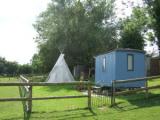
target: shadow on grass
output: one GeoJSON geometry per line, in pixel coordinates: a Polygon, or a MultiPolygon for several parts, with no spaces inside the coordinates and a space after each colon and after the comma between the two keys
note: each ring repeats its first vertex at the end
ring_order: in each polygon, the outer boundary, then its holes
{"type": "Polygon", "coordinates": [[[29,120],[31,116],[32,113],[28,112],[30,113],[24,113],[24,120],[29,120]]]}
{"type": "Polygon", "coordinates": [[[24,116],[22,117],[13,117],[6,119],[0,119],[3,120],[29,120],[31,116],[31,113],[24,113],[24,116]]]}
{"type": "Polygon", "coordinates": [[[32,117],[30,118],[40,120],[47,119],[62,120],[70,120],[80,118],[80,119],[84,119],[88,117],[96,116],[97,115],[93,112],[95,111],[90,110],[87,108],[81,108],[77,109],[68,110],[60,111],[52,111],[46,112],[48,111],[33,111],[32,113],[32,117]]]}
{"type": "Polygon", "coordinates": [[[53,86],[45,86],[43,89],[46,91],[51,92],[55,92],[61,90],[74,91],[77,89],[77,85],[57,85],[53,86]]]}
{"type": "Polygon", "coordinates": [[[5,119],[0,119],[3,120],[22,120],[24,118],[20,117],[11,117],[13,118],[5,119]]]}
{"type": "Polygon", "coordinates": [[[126,101],[124,101],[117,102],[115,106],[113,107],[117,110],[121,111],[125,111],[137,109],[151,107],[156,106],[160,106],[160,94],[158,94],[148,93],[148,98],[146,98],[145,93],[136,93],[138,94],[124,96],[118,97],[118,98],[126,100],[126,101]],[[128,101],[128,103],[126,102],[127,101],[128,101]]]}
{"type": "MultiPolygon", "coordinates": [[[[78,118],[86,120],[85,119],[85,118],[90,117],[96,116],[96,112],[95,114],[93,110],[89,110],[88,108],[79,108],[77,109],[68,110],[58,111],[34,111],[30,114],[24,116],[27,117],[23,119],[26,120],[35,119],[40,120],[44,120],[48,119],[49,120],[67,120],[78,119],[78,118]]],[[[21,120],[24,118],[20,117],[11,117],[13,118],[5,119],[1,119],[4,120],[21,120]]]]}

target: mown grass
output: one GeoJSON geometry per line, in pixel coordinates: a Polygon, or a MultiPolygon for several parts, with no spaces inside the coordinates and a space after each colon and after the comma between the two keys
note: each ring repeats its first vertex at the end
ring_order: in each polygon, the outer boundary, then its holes
{"type": "MultiPolygon", "coordinates": [[[[94,107],[92,112],[87,109],[85,109],[87,106],[87,99],[85,98],[69,99],[53,100],[33,101],[33,111],[31,115],[30,120],[84,120],[110,120],[159,120],[160,116],[159,112],[160,110],[160,90],[156,89],[158,90],[152,90],[149,95],[149,99],[145,99],[145,93],[141,92],[136,94],[131,95],[121,96],[116,99],[117,105],[116,107],[110,108],[109,106],[101,107],[100,108],[94,107]]],[[[41,87],[33,87],[33,96],[36,97],[45,96],[49,96],[56,95],[54,96],[73,95],[78,95],[83,93],[74,90],[75,86],[66,86],[62,85],[64,86],[41,87]]],[[[0,120],[23,120],[23,112],[22,103],[20,102],[0,102],[0,120]]],[[[5,97],[19,97],[19,94],[18,87],[0,87],[0,98],[5,97]]],[[[0,81],[5,81],[9,82],[12,81],[16,81],[16,78],[11,78],[10,80],[7,78],[0,78],[0,81]]],[[[160,84],[160,81],[156,81],[154,80],[149,83],[150,86],[160,84]]]]}

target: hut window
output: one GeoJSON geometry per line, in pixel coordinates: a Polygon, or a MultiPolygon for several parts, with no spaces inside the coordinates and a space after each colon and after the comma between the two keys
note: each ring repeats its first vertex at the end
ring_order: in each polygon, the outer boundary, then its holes
{"type": "Polygon", "coordinates": [[[127,58],[128,66],[128,71],[133,71],[134,69],[134,56],[132,54],[128,54],[127,58]]]}
{"type": "Polygon", "coordinates": [[[106,57],[104,57],[102,63],[102,71],[104,72],[106,69],[106,57]]]}

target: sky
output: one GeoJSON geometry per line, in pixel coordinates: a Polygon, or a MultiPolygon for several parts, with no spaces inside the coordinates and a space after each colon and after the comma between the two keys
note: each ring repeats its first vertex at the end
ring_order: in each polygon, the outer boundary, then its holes
{"type": "MultiPolygon", "coordinates": [[[[144,4],[142,0],[116,0],[115,5],[116,5],[115,9],[116,7],[116,12],[115,12],[117,16],[117,18],[126,18],[126,17],[131,15],[133,7],[138,6],[142,7],[144,4]]],[[[145,41],[146,46],[144,48],[145,52],[146,50],[148,54],[153,54],[153,56],[157,56],[159,54],[158,50],[158,46],[154,43],[153,45],[153,42],[145,41]]],[[[151,29],[150,32],[153,32],[151,29]]]]}
{"type": "Polygon", "coordinates": [[[51,1],[49,0],[0,0],[0,56],[6,58],[6,60],[12,61],[16,61],[21,64],[29,63],[33,55],[33,54],[37,52],[36,44],[34,40],[32,39],[36,36],[36,32],[32,25],[36,21],[36,17],[43,11],[47,8],[47,4],[51,1]]]}
{"type": "MultiPolygon", "coordinates": [[[[47,8],[47,4],[51,1],[49,0],[0,0],[0,56],[6,58],[6,60],[11,61],[16,61],[21,64],[24,64],[29,63],[33,55],[33,54],[37,52],[37,47],[35,41],[32,39],[37,36],[36,35],[36,31],[31,24],[35,23],[37,16],[43,11],[47,8]]],[[[121,0],[116,0],[116,12],[118,16],[123,18],[124,17],[131,14],[132,9],[131,7],[127,7],[125,6],[138,5],[142,5],[141,0],[121,0]],[[129,1],[129,4],[125,5],[127,1],[129,1]]],[[[148,47],[147,46],[147,50],[153,49],[148,47]]]]}
{"type": "Polygon", "coordinates": [[[143,6],[143,1],[141,0],[115,0],[115,6],[116,12],[115,13],[117,14],[118,18],[125,18],[127,16],[131,15],[133,7],[137,6],[141,6],[139,7],[143,6]]]}

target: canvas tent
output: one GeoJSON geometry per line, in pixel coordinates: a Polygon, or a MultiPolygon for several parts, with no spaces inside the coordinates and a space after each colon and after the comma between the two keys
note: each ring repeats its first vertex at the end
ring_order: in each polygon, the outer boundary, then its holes
{"type": "Polygon", "coordinates": [[[69,69],[67,64],[66,63],[64,58],[64,54],[60,54],[60,55],[56,63],[52,69],[47,79],[47,82],[52,83],[58,83],[67,82],[71,82],[75,81],[69,69]]]}

